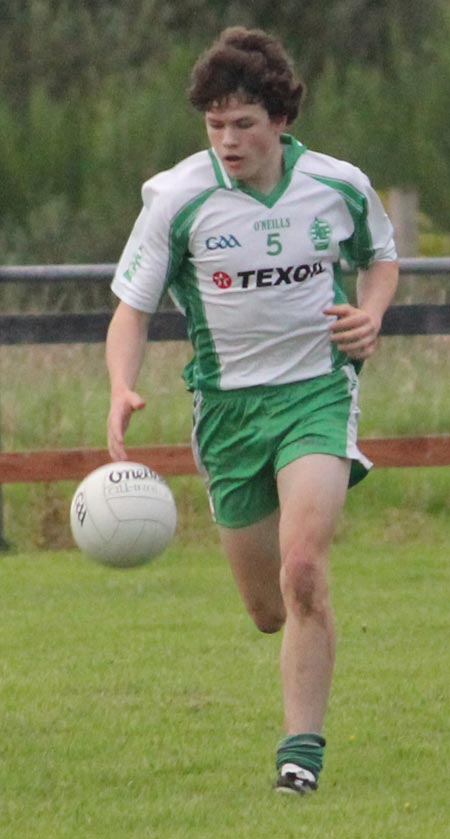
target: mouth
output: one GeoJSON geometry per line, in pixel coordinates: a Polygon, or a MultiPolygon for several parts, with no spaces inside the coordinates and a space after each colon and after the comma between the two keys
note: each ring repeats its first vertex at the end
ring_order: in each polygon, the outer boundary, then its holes
{"type": "Polygon", "coordinates": [[[242,162],[243,158],[236,155],[225,155],[223,159],[224,162],[229,165],[236,165],[242,162]]]}

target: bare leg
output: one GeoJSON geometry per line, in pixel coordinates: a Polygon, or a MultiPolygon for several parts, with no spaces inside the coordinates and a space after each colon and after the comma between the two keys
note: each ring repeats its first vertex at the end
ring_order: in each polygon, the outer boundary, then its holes
{"type": "Polygon", "coordinates": [[[285,610],[279,584],[280,570],[280,560],[278,530],[279,515],[278,511],[248,527],[233,529],[221,527],[219,529],[222,543],[228,558],[239,590],[247,610],[261,631],[269,633],[278,631],[284,623],[285,610]]]}
{"type": "Polygon", "coordinates": [[[349,463],[336,457],[318,454],[306,456],[291,463],[279,472],[278,481],[281,511],[280,528],[280,542],[282,562],[281,589],[287,614],[281,657],[281,667],[284,699],[286,734],[321,732],[328,698],[334,662],[335,638],[333,619],[328,593],[327,574],[329,548],[345,498],[348,481],[349,463]]]}
{"type": "Polygon", "coordinates": [[[333,617],[329,600],[327,576],[329,549],[345,499],[350,465],[347,461],[333,456],[317,454],[302,457],[280,470],[278,477],[281,517],[277,512],[250,526],[236,529],[220,528],[221,539],[246,608],[262,632],[277,632],[286,620],[281,655],[281,664],[286,734],[321,732],[327,704],[334,662],[335,640],[333,617]]]}

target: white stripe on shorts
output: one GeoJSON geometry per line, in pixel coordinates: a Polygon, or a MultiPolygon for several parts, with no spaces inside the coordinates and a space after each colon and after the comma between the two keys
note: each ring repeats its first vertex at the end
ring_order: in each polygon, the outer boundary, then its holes
{"type": "Polygon", "coordinates": [[[351,398],[351,403],[347,427],[347,438],[346,453],[348,458],[359,461],[368,471],[372,468],[373,464],[360,450],[357,444],[358,434],[358,419],[360,412],[358,404],[359,386],[358,378],[353,365],[349,364],[341,368],[348,380],[348,391],[351,398]]]}

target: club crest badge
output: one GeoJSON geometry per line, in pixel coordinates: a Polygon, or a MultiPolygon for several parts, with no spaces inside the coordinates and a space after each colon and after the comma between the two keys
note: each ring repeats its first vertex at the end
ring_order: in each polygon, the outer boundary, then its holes
{"type": "Polygon", "coordinates": [[[332,231],[331,226],[327,220],[316,217],[311,225],[309,229],[309,235],[316,251],[323,251],[328,249],[330,245],[332,231]]]}

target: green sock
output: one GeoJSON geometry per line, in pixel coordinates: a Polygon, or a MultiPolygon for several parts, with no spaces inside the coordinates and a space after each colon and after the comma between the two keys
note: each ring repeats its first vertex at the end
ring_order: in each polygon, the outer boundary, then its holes
{"type": "Polygon", "coordinates": [[[292,735],[285,738],[280,742],[277,749],[276,766],[278,771],[284,763],[293,763],[313,773],[317,779],[322,768],[323,762],[324,748],[326,744],[326,740],[321,736],[312,732],[311,734],[304,734],[292,735]]]}

